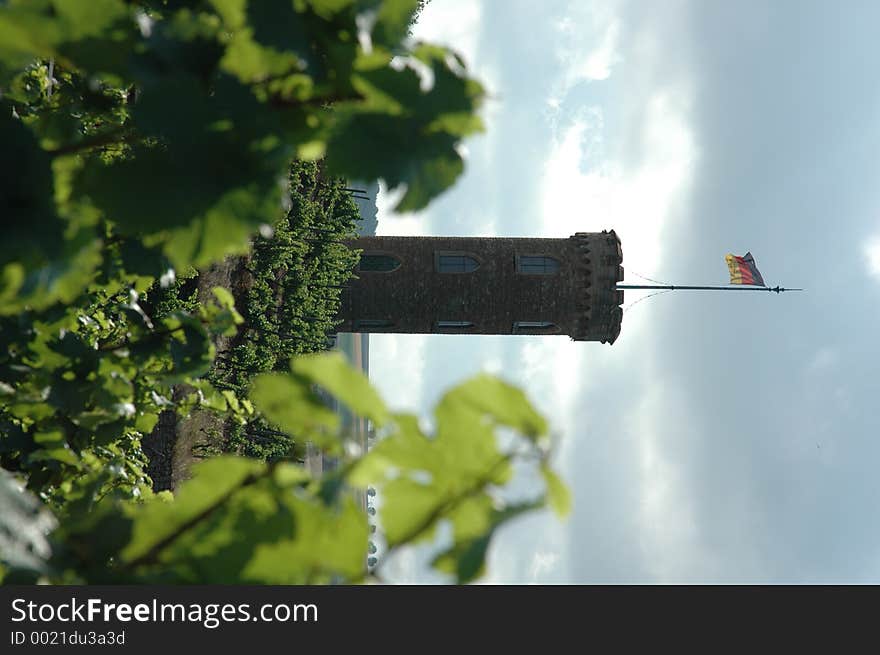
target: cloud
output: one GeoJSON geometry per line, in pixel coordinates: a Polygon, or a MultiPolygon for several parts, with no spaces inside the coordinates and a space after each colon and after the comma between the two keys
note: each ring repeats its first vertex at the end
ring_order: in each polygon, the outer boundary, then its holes
{"type": "Polygon", "coordinates": [[[563,16],[554,23],[556,35],[553,53],[562,72],[554,82],[553,92],[547,102],[552,106],[558,107],[560,100],[577,84],[584,81],[599,81],[607,79],[612,73],[613,67],[624,59],[619,51],[620,20],[617,14],[617,2],[610,2],[604,4],[573,2],[566,9],[563,16]]]}
{"type": "MultiPolygon", "coordinates": [[[[555,134],[553,147],[545,162],[541,184],[542,236],[559,236],[581,231],[599,231],[613,227],[625,245],[624,265],[650,276],[658,267],[661,254],[661,234],[666,224],[680,219],[692,182],[697,153],[694,138],[689,127],[687,93],[678,87],[645,90],[645,96],[640,98],[646,109],[630,127],[639,137],[638,148],[627,157],[612,154],[616,149],[606,146],[608,138],[604,131],[603,110],[599,106],[582,109],[575,120],[555,134]]],[[[627,333],[632,335],[633,328],[627,325],[627,333]]]]}
{"type": "Polygon", "coordinates": [[[377,215],[378,223],[376,231],[377,235],[408,236],[426,236],[430,234],[430,211],[395,213],[392,208],[398,203],[405,193],[405,189],[399,187],[390,193],[384,181],[379,182],[379,192],[377,196],[377,215]]]}
{"type": "Polygon", "coordinates": [[[838,365],[840,358],[838,350],[830,346],[826,346],[818,350],[808,364],[806,369],[811,373],[825,373],[838,365]]]}
{"type": "Polygon", "coordinates": [[[370,339],[370,358],[369,367],[371,380],[379,387],[387,404],[394,410],[411,412],[420,410],[424,389],[426,352],[429,336],[423,335],[371,334],[370,339]]]}
{"type": "Polygon", "coordinates": [[[880,281],[880,234],[870,239],[864,246],[864,255],[868,272],[871,276],[880,281]]]}
{"type": "Polygon", "coordinates": [[[425,7],[413,29],[413,38],[445,46],[455,50],[463,57],[467,65],[472,65],[478,58],[479,39],[483,17],[483,4],[469,0],[445,0],[441,2],[430,3],[425,7]]]}

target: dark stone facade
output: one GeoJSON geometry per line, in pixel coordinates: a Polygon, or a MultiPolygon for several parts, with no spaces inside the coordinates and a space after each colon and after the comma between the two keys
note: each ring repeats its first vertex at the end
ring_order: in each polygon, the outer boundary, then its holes
{"type": "Polygon", "coordinates": [[[567,334],[573,339],[613,343],[621,329],[623,292],[616,289],[616,283],[623,279],[621,242],[613,231],[597,233],[578,233],[566,239],[363,236],[346,243],[351,247],[363,251],[361,255],[387,255],[400,262],[395,270],[384,272],[359,270],[343,294],[339,317],[342,321],[339,332],[518,334],[567,334]],[[470,272],[440,272],[440,255],[465,256],[477,262],[479,267],[470,272]],[[524,263],[536,257],[552,258],[554,271],[545,273],[523,272],[524,263]],[[473,325],[443,327],[442,322],[467,322],[473,325]]]}

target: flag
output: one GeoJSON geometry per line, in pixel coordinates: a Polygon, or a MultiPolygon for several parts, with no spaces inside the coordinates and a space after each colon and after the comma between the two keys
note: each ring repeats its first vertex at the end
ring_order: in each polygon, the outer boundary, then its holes
{"type": "Polygon", "coordinates": [[[725,258],[729,268],[731,284],[744,285],[766,286],[762,277],[756,266],[754,259],[750,252],[747,252],[745,256],[736,256],[732,254],[727,254],[725,258]]]}

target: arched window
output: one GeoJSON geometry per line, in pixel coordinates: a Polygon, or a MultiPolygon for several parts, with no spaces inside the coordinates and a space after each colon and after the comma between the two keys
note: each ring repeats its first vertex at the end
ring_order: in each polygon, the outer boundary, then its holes
{"type": "Polygon", "coordinates": [[[390,320],[384,319],[359,319],[354,322],[354,330],[364,330],[385,328],[392,327],[394,323],[390,320]]]}
{"type": "Polygon", "coordinates": [[[535,334],[539,333],[556,332],[558,331],[558,327],[554,323],[547,321],[518,321],[513,324],[513,333],[528,333],[535,334]]]}
{"type": "Polygon", "coordinates": [[[546,256],[526,255],[522,255],[517,258],[517,272],[527,274],[553,274],[558,272],[560,268],[560,264],[558,260],[552,257],[546,256]]]}
{"type": "Polygon", "coordinates": [[[437,329],[464,329],[473,327],[475,325],[469,321],[456,321],[442,320],[437,322],[437,329]]]}
{"type": "Polygon", "coordinates": [[[438,252],[436,258],[436,267],[438,272],[445,273],[466,273],[475,271],[479,266],[479,262],[473,257],[465,253],[453,252],[438,252]]]}
{"type": "Polygon", "coordinates": [[[358,267],[358,271],[367,272],[390,272],[396,270],[401,264],[400,260],[393,256],[385,254],[378,254],[362,253],[358,267]]]}

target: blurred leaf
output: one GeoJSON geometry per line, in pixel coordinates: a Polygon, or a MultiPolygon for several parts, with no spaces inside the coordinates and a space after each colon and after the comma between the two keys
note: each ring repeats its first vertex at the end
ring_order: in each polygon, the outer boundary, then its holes
{"type": "Polygon", "coordinates": [[[430,440],[419,429],[417,416],[402,414],[394,414],[393,419],[396,429],[389,437],[377,442],[369,452],[354,464],[348,475],[349,483],[359,487],[367,487],[384,479],[390,470],[398,472],[405,470],[420,470],[432,472],[442,469],[443,463],[434,455],[430,440]]]}
{"type": "Polygon", "coordinates": [[[419,0],[386,0],[379,5],[378,10],[371,34],[373,45],[380,45],[390,49],[396,47],[401,41],[407,37],[415,14],[420,4],[419,0]]]}
{"type": "Polygon", "coordinates": [[[433,198],[452,186],[464,169],[464,164],[457,152],[450,152],[429,159],[425,159],[415,165],[409,175],[400,181],[406,184],[406,192],[394,209],[398,212],[409,212],[423,209],[433,198]]]}
{"type": "Polygon", "coordinates": [[[131,562],[154,553],[157,557],[165,542],[186,530],[188,526],[198,521],[223,503],[225,499],[248,480],[265,472],[265,464],[251,460],[227,456],[220,456],[198,464],[194,469],[194,477],[182,484],[175,501],[169,504],[155,499],[142,506],[130,508],[129,515],[133,521],[132,540],[121,553],[124,562],[131,562]]]}
{"type": "Polygon", "coordinates": [[[368,539],[368,527],[365,513],[350,499],[345,499],[337,510],[329,509],[322,504],[308,501],[291,495],[284,501],[293,514],[296,530],[294,537],[280,540],[274,543],[265,541],[256,545],[252,558],[242,573],[242,578],[249,583],[272,584],[302,584],[331,583],[340,575],[343,579],[359,577],[365,566],[364,556],[368,539]]]}
{"type": "Polygon", "coordinates": [[[16,478],[8,471],[0,468],[0,561],[15,571],[20,569],[40,573],[48,573],[47,563],[51,555],[51,547],[46,537],[56,525],[56,520],[37,498],[25,490],[16,478]]]}
{"type": "Polygon", "coordinates": [[[486,556],[491,539],[497,529],[509,521],[524,513],[540,508],[543,505],[539,502],[531,502],[512,505],[500,510],[490,510],[485,531],[470,537],[462,533],[461,538],[457,537],[450,548],[436,556],[432,563],[435,569],[455,576],[457,583],[462,584],[470,582],[484,574],[486,565],[486,556]]]}
{"type": "Polygon", "coordinates": [[[224,309],[235,310],[235,301],[233,296],[225,287],[216,286],[212,288],[212,292],[218,302],[224,309]]]}
{"type": "Polygon", "coordinates": [[[256,408],[270,420],[292,435],[304,435],[321,440],[324,431],[335,431],[339,424],[339,416],[330,409],[312,392],[307,383],[288,374],[276,373],[267,373],[255,377],[251,388],[250,397],[256,408]]]}
{"type": "Polygon", "coordinates": [[[453,527],[453,535],[456,542],[468,540],[484,535],[492,526],[493,510],[493,500],[487,493],[479,493],[463,499],[449,514],[453,527]]]}
{"type": "Polygon", "coordinates": [[[354,413],[372,420],[377,427],[382,425],[388,419],[388,412],[380,396],[373,388],[364,374],[350,365],[339,351],[320,354],[308,355],[295,358],[291,362],[293,372],[302,376],[311,382],[319,385],[331,393],[354,413]]]}
{"type": "Polygon", "coordinates": [[[70,448],[67,444],[36,450],[30,453],[27,460],[31,462],[38,461],[56,461],[75,466],[79,463],[79,459],[76,454],[70,448]]]}
{"type": "Polygon", "coordinates": [[[188,377],[198,377],[208,371],[213,361],[214,347],[203,327],[195,322],[190,322],[183,325],[180,331],[176,332],[170,343],[170,352],[174,367],[173,371],[176,378],[181,379],[188,377]]]}
{"type": "Polygon", "coordinates": [[[533,407],[521,390],[495,377],[483,374],[459,385],[445,395],[438,407],[438,411],[455,408],[467,409],[487,418],[498,424],[511,428],[535,441],[547,436],[547,425],[545,420],[533,407]]]}
{"type": "MultiPolygon", "coordinates": [[[[58,22],[51,19],[51,3],[47,0],[13,0],[0,7],[0,64],[11,69],[25,65],[35,56],[50,57],[55,53],[54,46],[61,39],[63,32],[62,27],[58,22]]],[[[0,73],[7,72],[0,69],[0,73]]]]}
{"type": "Polygon", "coordinates": [[[561,518],[566,516],[570,513],[572,504],[571,493],[567,486],[551,468],[545,464],[541,468],[541,472],[546,484],[548,501],[551,507],[557,515],[561,518]]]}
{"type": "Polygon", "coordinates": [[[139,416],[134,427],[143,434],[148,435],[153,431],[158,421],[158,414],[150,412],[148,413],[144,413],[139,416]]]}
{"type": "Polygon", "coordinates": [[[53,180],[50,157],[40,148],[31,131],[12,115],[12,106],[0,100],[0,143],[4,144],[0,152],[0,215],[9,218],[4,223],[4,237],[0,242],[0,263],[5,264],[12,261],[22,261],[33,267],[46,264],[48,260],[61,256],[63,226],[54,210],[53,203],[53,180]]]}
{"type": "Polygon", "coordinates": [[[491,533],[473,539],[458,543],[451,549],[436,556],[432,562],[433,567],[439,571],[454,575],[458,584],[465,584],[472,581],[485,573],[486,564],[485,560],[491,537],[491,533]]]}
{"type": "Polygon", "coordinates": [[[307,469],[300,465],[288,463],[280,463],[274,468],[273,475],[275,480],[281,485],[286,487],[290,487],[309,481],[311,477],[307,469]]]}
{"type": "Polygon", "coordinates": [[[389,548],[405,543],[430,539],[433,535],[433,528],[441,517],[440,510],[445,499],[441,488],[434,485],[426,485],[404,477],[388,481],[383,487],[382,497],[381,522],[389,548]]]}
{"type": "Polygon", "coordinates": [[[89,0],[85,2],[78,0],[53,0],[52,5],[58,18],[64,26],[66,38],[72,40],[99,34],[118,20],[129,18],[129,10],[125,3],[120,0],[89,0]]]}

